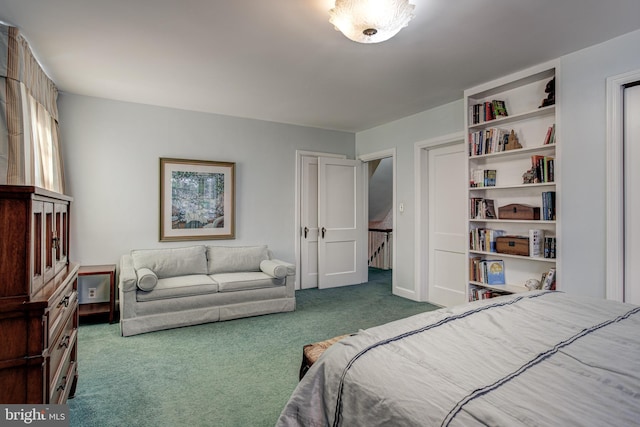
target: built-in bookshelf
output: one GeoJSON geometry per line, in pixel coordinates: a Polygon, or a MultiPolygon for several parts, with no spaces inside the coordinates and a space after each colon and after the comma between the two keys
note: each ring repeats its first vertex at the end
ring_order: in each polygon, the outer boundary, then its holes
{"type": "Polygon", "coordinates": [[[468,89],[464,94],[466,116],[465,127],[468,138],[468,226],[469,238],[467,253],[469,267],[467,276],[469,300],[527,291],[527,282],[533,279],[541,282],[541,286],[555,287],[555,279],[549,281],[545,275],[555,278],[556,265],[558,256],[556,236],[558,224],[556,210],[558,203],[557,171],[559,167],[557,145],[561,144],[556,135],[557,109],[555,99],[556,63],[550,62],[468,89]]]}

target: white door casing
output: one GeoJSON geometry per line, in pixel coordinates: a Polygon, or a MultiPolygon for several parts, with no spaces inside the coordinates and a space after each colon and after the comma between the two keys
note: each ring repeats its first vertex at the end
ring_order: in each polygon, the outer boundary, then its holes
{"type": "Polygon", "coordinates": [[[300,264],[300,289],[313,288],[318,286],[318,173],[318,157],[306,156],[302,158],[302,166],[301,170],[302,176],[303,190],[301,196],[301,229],[300,264]]]}
{"type": "Polygon", "coordinates": [[[640,162],[640,85],[625,88],[624,93],[624,198],[624,254],[625,258],[624,267],[624,302],[640,305],[640,283],[637,279],[640,275],[640,266],[637,261],[640,257],[640,216],[640,170],[638,166],[640,162]]]}
{"type": "Polygon", "coordinates": [[[428,160],[429,238],[429,300],[437,305],[450,306],[464,303],[467,299],[465,278],[467,261],[465,263],[467,235],[465,228],[467,205],[464,195],[466,190],[465,158],[464,143],[428,149],[428,160]]]}
{"type": "Polygon", "coordinates": [[[361,283],[363,275],[363,263],[366,267],[365,242],[362,237],[367,235],[362,232],[364,225],[364,210],[362,162],[354,160],[327,158],[318,158],[318,167],[318,288],[326,288],[361,283]]]}

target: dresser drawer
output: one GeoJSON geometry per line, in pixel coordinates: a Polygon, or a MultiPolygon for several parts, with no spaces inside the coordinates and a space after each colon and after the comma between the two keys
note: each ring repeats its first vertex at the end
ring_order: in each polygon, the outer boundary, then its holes
{"type": "Polygon", "coordinates": [[[55,381],[50,383],[50,396],[49,403],[56,404],[61,404],[65,402],[69,396],[74,386],[74,381],[77,374],[77,361],[71,358],[63,360],[61,368],[55,378],[55,381]]]}
{"type": "Polygon", "coordinates": [[[76,290],[73,282],[67,283],[62,292],[58,293],[54,299],[50,302],[49,323],[49,343],[59,334],[60,330],[70,313],[77,313],[77,303],[78,299],[76,290]]]}
{"type": "Polygon", "coordinates": [[[73,306],[73,311],[69,313],[64,324],[62,326],[59,334],[51,342],[49,349],[49,364],[50,380],[52,383],[54,379],[64,358],[70,356],[68,354],[75,344],[77,340],[77,324],[75,312],[78,306],[77,301],[73,306]]]}

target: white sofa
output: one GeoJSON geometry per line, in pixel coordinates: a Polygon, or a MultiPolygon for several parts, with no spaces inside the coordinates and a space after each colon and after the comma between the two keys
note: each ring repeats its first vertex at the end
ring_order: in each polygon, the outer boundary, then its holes
{"type": "Polygon", "coordinates": [[[122,256],[120,263],[119,284],[120,327],[123,337],[159,330],[251,316],[295,310],[295,293],[294,288],[295,268],[293,264],[271,258],[267,246],[234,247],[199,245],[181,248],[134,250],[122,256]]]}

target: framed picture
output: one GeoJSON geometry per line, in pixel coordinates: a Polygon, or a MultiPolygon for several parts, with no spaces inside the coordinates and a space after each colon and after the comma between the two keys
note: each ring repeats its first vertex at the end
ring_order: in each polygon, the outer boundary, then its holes
{"type": "Polygon", "coordinates": [[[235,239],[235,163],[212,161],[160,158],[160,241],[235,239]]]}

